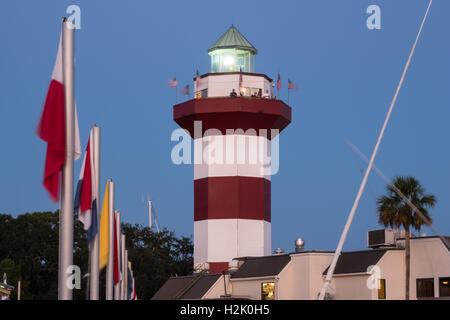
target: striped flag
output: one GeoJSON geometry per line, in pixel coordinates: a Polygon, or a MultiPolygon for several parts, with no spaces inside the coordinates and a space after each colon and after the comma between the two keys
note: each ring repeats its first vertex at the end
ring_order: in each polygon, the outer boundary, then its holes
{"type": "Polygon", "coordinates": [[[97,201],[95,193],[96,173],[95,175],[94,156],[94,150],[93,127],[90,132],[90,138],[89,138],[77,186],[75,198],[74,210],[79,212],[79,220],[82,222],[87,233],[88,240],[91,241],[97,233],[98,228],[97,215],[97,201]]]}
{"type": "MultiPolygon", "coordinates": [[[[62,169],[65,163],[66,141],[65,110],[65,99],[63,75],[62,46],[62,36],[60,38],[57,55],[42,114],[37,130],[37,134],[41,139],[47,143],[47,150],[44,171],[43,185],[48,192],[52,200],[56,203],[59,199],[60,189],[60,177],[62,169]]],[[[75,134],[74,161],[80,157],[81,153],[77,114],[75,106],[75,134]]]]}
{"type": "Polygon", "coordinates": [[[190,91],[190,87],[189,85],[185,85],[187,86],[183,87],[182,92],[182,94],[189,95],[190,91]]]}
{"type": "Polygon", "coordinates": [[[178,86],[178,82],[175,76],[173,79],[169,80],[168,85],[169,88],[177,87],[178,86]]]}
{"type": "Polygon", "coordinates": [[[280,73],[278,73],[277,84],[277,90],[280,90],[281,88],[281,84],[280,73]]]}
{"type": "Polygon", "coordinates": [[[288,80],[288,89],[291,89],[298,90],[298,88],[289,78],[288,80]]]}

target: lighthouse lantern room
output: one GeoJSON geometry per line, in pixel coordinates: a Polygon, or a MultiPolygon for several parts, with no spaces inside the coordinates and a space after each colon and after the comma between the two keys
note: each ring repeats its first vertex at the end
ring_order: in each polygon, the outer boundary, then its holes
{"type": "Polygon", "coordinates": [[[254,96],[265,97],[271,97],[271,87],[272,79],[263,74],[254,73],[254,57],[258,51],[233,25],[208,49],[208,53],[211,57],[211,73],[205,74],[198,78],[194,79],[194,92],[196,98],[218,97],[229,96],[233,89],[239,96],[250,97],[254,96]]]}

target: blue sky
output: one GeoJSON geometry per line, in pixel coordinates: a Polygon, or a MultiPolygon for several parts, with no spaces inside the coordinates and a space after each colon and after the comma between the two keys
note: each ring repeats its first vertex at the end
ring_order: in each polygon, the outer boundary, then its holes
{"type": "MultiPolygon", "coordinates": [[[[210,72],[210,61],[206,50],[231,24],[235,25],[258,50],[255,71],[275,78],[279,71],[283,80],[282,99],[287,99],[286,83],[288,76],[300,89],[291,93],[292,123],[280,136],[280,171],[272,179],[272,247],[293,251],[295,237],[304,237],[307,249],[334,250],[361,182],[366,165],[344,142],[347,138],[369,157],[372,151],[427,5],[428,0],[366,1],[150,1],[38,1],[2,0],[0,9],[0,212],[16,215],[26,212],[57,209],[58,205],[51,202],[41,183],[46,146],[35,134],[55,60],[61,19],[69,5],[76,4],[81,8],[81,30],[76,31],[76,97],[83,150],[86,145],[90,127],[94,122],[102,128],[102,196],[107,177],[116,181],[116,205],[126,222],[147,224],[147,209],[143,202],[149,194],[155,205],[160,225],[187,237],[193,234],[193,167],[186,165],[176,166],[171,162],[170,153],[175,143],[170,141],[170,135],[177,127],[172,118],[172,106],[175,102],[174,91],[167,88],[167,79],[177,76],[180,85],[191,84],[197,67],[201,73],[210,72]],[[382,13],[381,30],[368,30],[366,8],[372,4],[379,5],[382,13]]],[[[448,145],[450,112],[448,107],[450,80],[450,31],[448,24],[449,1],[438,0],[434,3],[375,162],[386,176],[415,175],[429,192],[437,196],[438,204],[431,211],[435,226],[442,233],[450,236],[450,153],[448,145]]],[[[384,191],[385,183],[372,172],[343,250],[365,249],[366,230],[378,228],[375,201],[384,191]]],[[[81,161],[75,164],[75,178],[79,173],[81,161]]]]}

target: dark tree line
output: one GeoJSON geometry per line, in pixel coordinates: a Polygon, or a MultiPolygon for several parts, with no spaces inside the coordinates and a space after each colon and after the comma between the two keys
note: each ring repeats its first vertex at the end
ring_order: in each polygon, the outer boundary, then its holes
{"type": "MultiPolygon", "coordinates": [[[[38,212],[22,214],[15,218],[7,214],[0,214],[0,277],[7,273],[9,283],[17,288],[17,282],[21,279],[21,299],[57,299],[58,293],[58,254],[59,232],[59,212],[38,212]]],[[[139,299],[150,299],[154,294],[170,276],[192,274],[192,259],[193,247],[191,239],[185,237],[177,238],[173,232],[165,229],[158,233],[152,232],[149,228],[138,225],[122,224],[122,230],[126,237],[126,245],[135,278],[137,295],[139,299]]],[[[86,234],[80,221],[76,218],[74,222],[74,264],[80,266],[82,276],[88,273],[88,247],[86,234]]],[[[81,289],[73,291],[73,300],[79,300],[86,299],[87,278],[82,278],[81,289]]],[[[100,298],[104,300],[105,286],[105,268],[100,275],[100,298]]],[[[11,299],[17,299],[17,290],[13,290],[11,299]]]]}

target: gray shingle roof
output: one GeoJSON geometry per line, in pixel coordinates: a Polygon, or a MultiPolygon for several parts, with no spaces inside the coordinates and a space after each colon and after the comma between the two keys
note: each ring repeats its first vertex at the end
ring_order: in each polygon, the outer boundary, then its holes
{"type": "Polygon", "coordinates": [[[208,53],[214,50],[219,49],[225,49],[234,48],[246,50],[250,51],[255,54],[257,54],[257,49],[238,31],[236,27],[232,26],[208,49],[208,53]]]}
{"type": "Polygon", "coordinates": [[[279,274],[289,262],[292,258],[287,254],[283,255],[279,255],[251,258],[247,258],[240,268],[235,272],[231,276],[232,279],[243,278],[260,277],[271,276],[275,276],[279,274]]]}
{"type": "MultiPolygon", "coordinates": [[[[337,262],[334,272],[335,275],[338,274],[361,273],[366,272],[368,267],[372,265],[376,265],[388,250],[386,249],[375,249],[371,250],[346,252],[341,253],[337,262]]],[[[328,266],[322,274],[326,275],[328,271],[328,266]]]]}
{"type": "Polygon", "coordinates": [[[159,290],[155,294],[152,298],[152,300],[163,300],[186,299],[201,299],[212,286],[214,285],[221,275],[222,274],[215,274],[213,275],[203,275],[199,277],[196,275],[173,277],[169,278],[159,290]],[[180,297],[176,295],[182,293],[180,297]],[[188,290],[183,293],[186,288],[188,290]],[[188,286],[193,285],[190,287],[188,286]]]}

